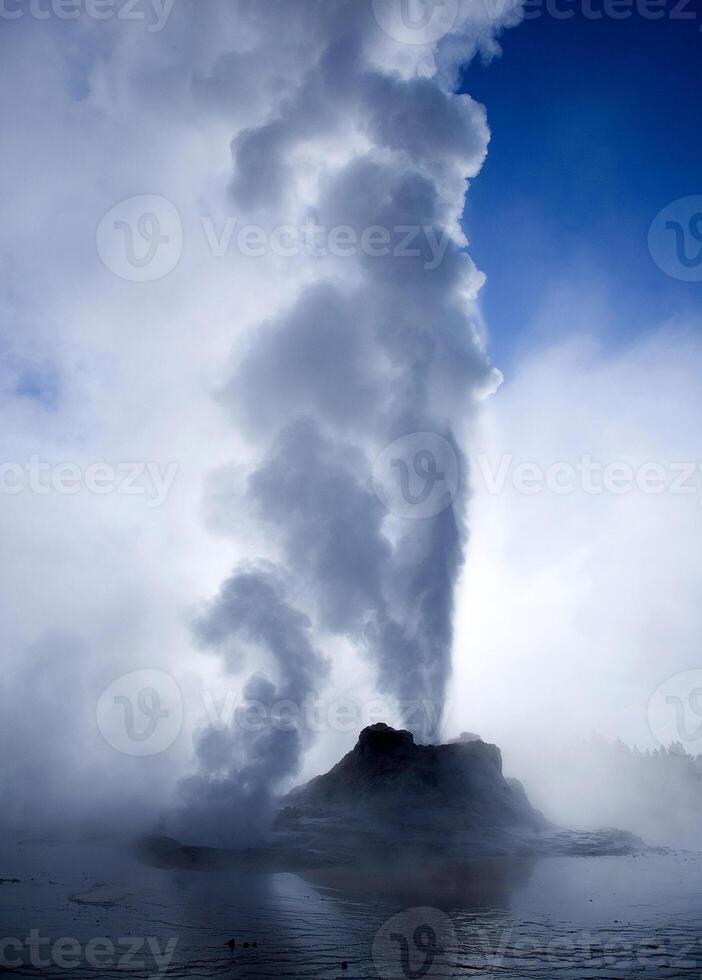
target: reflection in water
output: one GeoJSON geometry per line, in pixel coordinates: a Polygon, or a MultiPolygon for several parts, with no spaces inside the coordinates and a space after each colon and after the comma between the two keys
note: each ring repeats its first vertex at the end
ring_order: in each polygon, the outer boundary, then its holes
{"type": "Polygon", "coordinates": [[[347,894],[370,901],[395,899],[400,902],[429,905],[448,910],[456,908],[508,908],[513,889],[527,884],[536,859],[531,858],[487,858],[447,863],[435,861],[431,863],[413,861],[409,858],[401,863],[347,866],[335,868],[324,868],[303,873],[303,878],[333,896],[347,894]]]}
{"type": "Polygon", "coordinates": [[[21,879],[0,883],[1,976],[90,977],[285,977],[371,978],[499,976],[509,979],[687,977],[702,973],[702,866],[700,854],[683,852],[596,858],[562,857],[528,861],[479,861],[452,867],[417,868],[375,865],[371,872],[361,868],[329,869],[300,875],[194,871],[148,867],[136,859],[129,848],[106,842],[9,844],[0,849],[0,879],[21,879]],[[76,960],[65,966],[67,949],[76,960]]]}

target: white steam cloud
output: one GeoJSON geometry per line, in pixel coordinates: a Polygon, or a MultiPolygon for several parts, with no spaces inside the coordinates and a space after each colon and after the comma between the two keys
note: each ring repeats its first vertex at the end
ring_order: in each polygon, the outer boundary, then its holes
{"type": "Polygon", "coordinates": [[[483,165],[489,134],[483,107],[452,92],[461,62],[495,53],[498,32],[519,20],[519,3],[447,0],[438,25],[415,5],[385,0],[278,0],[199,3],[179,0],[133,18],[116,3],[113,17],[35,20],[29,11],[3,25],[0,42],[7,205],[2,232],[3,458],[14,481],[34,454],[49,465],[50,489],[5,494],[1,522],[7,554],[0,610],[4,650],[2,739],[14,760],[0,775],[13,800],[4,817],[17,824],[62,822],[77,814],[102,823],[156,812],[188,768],[194,728],[198,769],[180,788],[179,820],[204,840],[223,809],[253,798],[262,801],[297,773],[312,736],[300,729],[251,738],[225,726],[203,729],[196,707],[203,687],[226,683],[246,667],[244,698],[297,700],[346,668],[400,703],[399,718],[425,738],[437,736],[451,667],[453,591],[465,548],[465,430],[476,403],[499,383],[483,349],[474,301],[483,279],[470,260],[460,226],[466,183],[483,165]],[[165,756],[130,758],[105,742],[94,717],[100,693],[121,674],[147,668],[176,676],[184,696],[184,728],[165,756]],[[421,433],[439,440],[446,458],[417,447],[420,479],[455,469],[459,477],[446,504],[416,519],[385,506],[372,479],[374,461],[388,445],[421,433]],[[100,464],[114,475],[129,460],[142,467],[135,483],[168,472],[170,484],[137,492],[96,476],[100,464]],[[412,700],[433,706],[419,720],[401,706],[412,700]],[[310,226],[315,247],[289,248],[310,226]],[[214,595],[200,616],[192,642],[193,606],[214,595]],[[66,487],[66,463],[77,482],[66,487]]]}
{"type": "MultiPolygon", "coordinates": [[[[244,509],[267,529],[284,577],[295,582],[296,601],[312,618],[320,635],[340,634],[375,663],[378,688],[398,701],[402,723],[426,739],[438,738],[451,667],[453,591],[463,561],[465,481],[461,440],[476,402],[500,382],[483,349],[472,304],[481,283],[459,228],[467,179],[482,166],[489,135],[482,106],[444,89],[440,75],[399,74],[394,56],[397,45],[377,47],[379,25],[370,8],[355,4],[241,6],[263,65],[275,60],[271,39],[295,37],[303,11],[305,64],[268,104],[256,124],[245,127],[232,139],[233,175],[228,191],[239,212],[271,241],[279,229],[335,229],[337,250],[343,233],[344,254],[307,255],[295,299],[254,327],[221,393],[240,435],[256,444],[256,463],[246,476],[244,490],[218,506],[244,509]],[[438,435],[459,472],[457,493],[434,513],[394,519],[383,506],[370,480],[374,460],[388,444],[423,433],[438,435]],[[376,235],[374,249],[352,247],[370,233],[376,235]],[[401,250],[390,243],[399,234],[401,250]]],[[[249,777],[251,752],[258,760],[255,786],[245,790],[241,806],[300,770],[302,741],[297,730],[263,734],[232,769],[220,738],[242,745],[242,733],[206,733],[200,740],[201,775],[182,787],[196,822],[211,793],[220,801],[239,794],[249,777]],[[276,746],[285,737],[289,744],[282,758],[276,746]]],[[[268,587],[249,570],[245,593],[235,571],[201,631],[216,642],[250,622],[266,616],[261,590],[268,587]],[[231,611],[231,590],[236,590],[236,614],[231,611]]],[[[322,681],[314,651],[305,643],[284,642],[278,631],[258,634],[277,662],[285,697],[299,703],[322,681]],[[285,666],[286,658],[305,662],[293,677],[285,666]]],[[[419,457],[443,477],[450,460],[415,447],[406,468],[419,457]]],[[[237,74],[237,57],[227,59],[227,71],[237,74]]],[[[284,619],[299,616],[291,606],[284,619]]]]}

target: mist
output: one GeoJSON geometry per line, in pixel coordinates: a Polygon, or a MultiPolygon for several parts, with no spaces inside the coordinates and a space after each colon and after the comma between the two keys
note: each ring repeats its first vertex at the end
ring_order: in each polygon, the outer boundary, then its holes
{"type": "MultiPolygon", "coordinates": [[[[317,740],[298,726],[251,739],[212,716],[211,706],[234,691],[243,702],[293,701],[355,680],[386,699],[386,713],[427,740],[439,739],[451,667],[455,583],[465,557],[467,480],[464,440],[479,403],[500,385],[487,355],[476,298],[483,279],[470,258],[460,222],[467,185],[483,165],[490,135],[483,106],[453,92],[461,62],[497,55],[499,32],[519,22],[519,4],[456,5],[440,34],[408,46],[392,4],[256,3],[214,4],[205,19],[195,3],[174,4],[152,23],[80,20],[80,47],[66,44],[68,24],[25,18],[2,48],[9,105],[31,90],[24,114],[6,113],[12,142],[7,179],[19,186],[3,234],[15,253],[5,300],[7,353],[3,405],[9,423],[7,545],[20,562],[7,575],[3,696],[8,705],[6,781],[14,799],[12,821],[46,826],[147,824],[173,812],[205,840],[240,799],[266,801],[297,778],[317,740]],[[129,261],[139,238],[127,239],[133,208],[149,210],[139,235],[160,222],[163,266],[129,261]],[[314,241],[290,255],[289,237],[312,224],[314,241]],[[252,225],[265,244],[255,255],[239,233],[252,225]],[[151,754],[147,736],[164,719],[158,753],[151,754]],[[406,492],[399,498],[391,479],[405,466],[406,492]],[[24,331],[12,331],[18,295],[24,331]],[[54,236],[35,233],[54,214],[54,236]],[[125,231],[124,255],[109,234],[125,231]],[[30,689],[39,721],[25,707],[30,689]],[[46,159],[41,175],[26,160],[46,159]],[[34,120],[50,114],[38,138],[34,120]]],[[[233,836],[249,832],[232,817],[233,836]]]]}
{"type": "Polygon", "coordinates": [[[472,447],[471,549],[457,599],[455,678],[446,728],[457,733],[469,718],[473,730],[502,747],[506,770],[524,781],[536,806],[565,826],[626,826],[654,845],[700,846],[699,787],[693,773],[675,759],[636,765],[615,746],[619,740],[629,749],[658,754],[675,743],[694,758],[700,751],[695,701],[700,620],[695,585],[701,573],[698,553],[688,545],[697,533],[700,511],[699,387],[702,358],[696,317],[651,323],[646,335],[611,348],[602,339],[613,327],[626,334],[628,325],[614,313],[608,276],[576,286],[575,270],[567,282],[556,284],[534,316],[534,328],[542,338],[537,350],[518,356],[508,381],[485,408],[472,447]],[[565,343],[556,336],[556,324],[577,309],[578,335],[565,343]],[[682,705],[679,717],[668,697],[682,705]],[[605,482],[606,466],[617,479],[605,482]]]}
{"type": "Polygon", "coordinates": [[[523,492],[485,489],[503,459],[547,466],[591,457],[635,466],[699,460],[697,319],[651,324],[645,337],[609,349],[600,335],[618,324],[602,282],[555,287],[532,318],[542,342],[515,359],[505,385],[492,360],[479,296],[485,277],[472,260],[462,217],[489,150],[489,107],[455,91],[461,64],[498,57],[501,32],[519,28],[519,4],[460,4],[441,35],[414,46],[392,36],[399,26],[363,3],[212,3],[205,19],[195,3],[175,3],[163,23],[79,20],[76,25],[25,18],[0,38],[8,196],[4,223],[0,403],[5,423],[2,528],[7,555],[0,594],[3,651],[0,779],[8,801],[1,820],[34,833],[167,826],[199,843],[255,839],[272,815],[276,796],[337,762],[367,723],[384,720],[433,743],[470,729],[502,748],[507,773],[523,780],[535,804],[556,822],[623,825],[654,843],[695,840],[694,791],[688,821],[649,809],[660,777],[634,776],[623,790],[608,751],[583,749],[591,735],[653,751],[676,740],[656,738],[646,715],[650,699],[667,677],[694,666],[697,656],[697,495],[523,492]],[[172,270],[148,283],[125,279],[100,250],[98,228],[115,207],[142,194],[171,202],[181,224],[182,250],[172,270]],[[157,707],[180,720],[163,752],[135,756],[100,714],[103,696],[122,678],[146,669],[168,678],[157,707]],[[219,709],[224,702],[265,708],[312,697],[356,707],[349,720],[312,729],[298,720],[253,734],[219,709]],[[64,466],[78,467],[78,488],[62,491],[64,466]],[[592,785],[591,773],[603,756],[610,777],[592,785]],[[576,339],[559,341],[558,326],[567,317],[576,339]],[[89,470],[111,467],[96,484],[89,470]],[[251,820],[252,800],[266,819],[251,820]]]}

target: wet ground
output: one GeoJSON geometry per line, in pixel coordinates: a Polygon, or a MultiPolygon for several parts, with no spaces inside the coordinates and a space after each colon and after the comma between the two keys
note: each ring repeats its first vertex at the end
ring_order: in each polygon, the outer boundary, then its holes
{"type": "Polygon", "coordinates": [[[229,977],[418,978],[422,977],[579,978],[699,977],[702,973],[702,855],[690,852],[654,853],[621,857],[555,857],[514,861],[484,861],[425,875],[422,869],[405,869],[401,875],[355,868],[297,876],[166,870],[145,866],[129,849],[111,842],[7,842],[0,851],[0,977],[229,977]]]}

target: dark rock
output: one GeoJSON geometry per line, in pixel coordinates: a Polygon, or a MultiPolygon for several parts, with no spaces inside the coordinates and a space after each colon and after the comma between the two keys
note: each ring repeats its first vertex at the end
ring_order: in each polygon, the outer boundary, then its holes
{"type": "Polygon", "coordinates": [[[452,873],[459,867],[461,882],[470,884],[482,859],[527,861],[538,855],[622,855],[646,849],[641,839],[621,830],[573,831],[554,826],[531,804],[520,781],[503,776],[500,749],[467,732],[457,740],[443,745],[416,744],[412,733],[380,724],[364,728],[355,746],[330,771],[291,791],[280,803],[280,811],[269,839],[258,846],[230,850],[189,846],[160,834],[141,839],[137,844],[138,853],[149,865],[190,870],[235,870],[249,872],[294,872],[352,879],[357,871],[361,880],[392,880],[395,895],[413,885],[419,867],[423,882],[437,883],[437,895],[455,891],[452,873]]]}
{"type": "Polygon", "coordinates": [[[409,731],[397,731],[380,722],[363,730],[354,749],[327,773],[292,791],[286,799],[285,814],[296,820],[326,812],[331,807],[392,819],[394,812],[405,824],[445,825],[447,820],[463,829],[491,826],[521,826],[539,830],[549,825],[540,813],[531,806],[520,783],[503,778],[501,753],[497,747],[478,739],[464,740],[443,745],[418,745],[409,731]]]}
{"type": "Polygon", "coordinates": [[[432,745],[416,744],[412,733],[380,723],[363,729],[355,747],[328,772],[293,790],[284,798],[276,830],[276,847],[283,853],[306,854],[311,867],[320,867],[320,863],[354,865],[360,860],[378,865],[396,866],[420,858],[423,862],[452,861],[488,856],[526,857],[538,854],[624,854],[645,847],[640,840],[627,832],[614,830],[575,832],[556,827],[532,806],[520,781],[503,776],[500,749],[469,733],[448,744],[432,745]]]}

